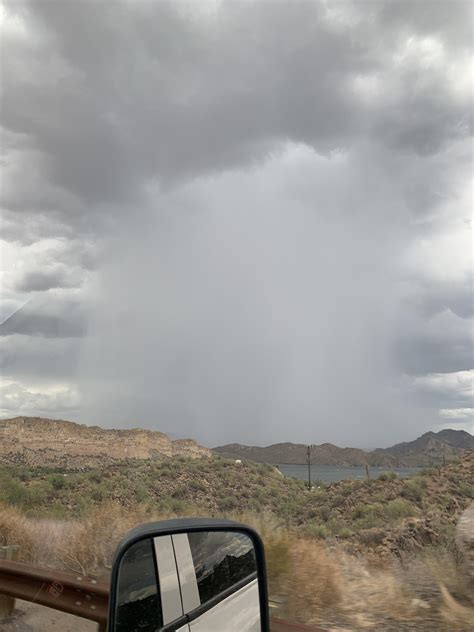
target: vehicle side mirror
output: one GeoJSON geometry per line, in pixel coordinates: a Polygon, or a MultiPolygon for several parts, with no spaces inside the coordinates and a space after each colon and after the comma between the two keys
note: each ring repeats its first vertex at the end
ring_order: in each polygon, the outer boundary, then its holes
{"type": "Polygon", "coordinates": [[[178,519],[141,525],[130,532],[122,541],[116,551],[112,569],[108,624],[108,632],[268,632],[269,624],[267,586],[263,543],[258,534],[247,526],[232,521],[201,519],[178,519]]]}

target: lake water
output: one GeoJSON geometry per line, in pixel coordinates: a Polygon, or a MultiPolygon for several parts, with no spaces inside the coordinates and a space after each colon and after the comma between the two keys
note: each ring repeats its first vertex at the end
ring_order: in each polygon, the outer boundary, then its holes
{"type": "MultiPolygon", "coordinates": [[[[345,479],[366,479],[366,474],[365,467],[345,467],[319,466],[311,465],[311,478],[313,482],[321,481],[326,482],[333,482],[345,479]]],[[[370,467],[370,477],[376,479],[380,473],[388,471],[393,471],[403,478],[419,472],[423,468],[411,467],[401,467],[397,468],[379,467],[370,467]]],[[[307,481],[308,479],[308,465],[302,465],[279,464],[278,467],[283,474],[307,481]]]]}

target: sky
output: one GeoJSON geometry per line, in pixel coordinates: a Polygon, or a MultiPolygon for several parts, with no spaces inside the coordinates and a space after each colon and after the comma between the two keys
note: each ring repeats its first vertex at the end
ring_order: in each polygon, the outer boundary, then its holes
{"type": "Polygon", "coordinates": [[[37,415],[111,427],[143,427],[194,438],[208,445],[236,442],[264,445],[282,440],[380,448],[448,427],[473,431],[473,265],[472,255],[473,159],[473,4],[462,1],[255,2],[39,1],[3,1],[0,12],[1,155],[0,330],[0,416],[37,415]]]}

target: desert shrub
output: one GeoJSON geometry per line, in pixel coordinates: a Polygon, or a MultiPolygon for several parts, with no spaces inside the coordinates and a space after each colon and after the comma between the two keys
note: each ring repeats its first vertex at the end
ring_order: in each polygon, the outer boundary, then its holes
{"type": "Polygon", "coordinates": [[[344,524],[342,520],[338,515],[337,517],[333,517],[328,520],[324,525],[330,535],[339,535],[341,530],[344,526],[344,524]]]}
{"type": "Polygon", "coordinates": [[[345,502],[345,498],[343,494],[335,494],[331,499],[331,506],[333,507],[337,507],[341,505],[345,502]]]}
{"type": "Polygon", "coordinates": [[[385,533],[382,529],[374,528],[370,528],[363,531],[359,534],[359,538],[361,542],[365,545],[370,546],[378,545],[383,541],[385,537],[385,533]]]}
{"type": "Polygon", "coordinates": [[[474,499],[474,485],[467,482],[462,481],[458,483],[457,488],[458,493],[469,498],[474,499]]]}
{"type": "Polygon", "coordinates": [[[398,498],[388,502],[385,506],[384,511],[386,515],[390,520],[394,520],[406,517],[414,516],[419,513],[419,509],[408,500],[404,498],[398,498]]]}
{"type": "Polygon", "coordinates": [[[340,492],[344,497],[347,497],[351,495],[354,489],[353,485],[352,484],[348,484],[341,488],[340,492]]]}
{"type": "Polygon", "coordinates": [[[330,508],[326,506],[322,506],[318,508],[318,514],[321,520],[327,521],[330,518],[331,512],[330,508]]]}
{"type": "Polygon", "coordinates": [[[85,575],[99,576],[107,573],[117,544],[127,531],[147,519],[144,510],[139,507],[134,507],[132,511],[127,511],[115,503],[107,503],[90,511],[80,522],[70,526],[58,546],[58,554],[63,566],[75,572],[85,575]]]}
{"type": "Polygon", "coordinates": [[[87,476],[87,479],[93,483],[98,484],[102,483],[102,477],[103,479],[102,473],[99,471],[94,470],[94,471],[89,472],[87,476]]]}
{"type": "Polygon", "coordinates": [[[364,518],[368,516],[383,515],[383,507],[382,503],[373,503],[371,504],[360,504],[355,507],[353,511],[353,517],[356,519],[364,518]]]}
{"type": "Polygon", "coordinates": [[[432,467],[428,468],[423,468],[419,473],[420,476],[426,476],[430,477],[435,475],[438,474],[438,470],[436,468],[432,467]]]}
{"type": "Polygon", "coordinates": [[[187,497],[188,491],[187,487],[183,486],[180,486],[175,489],[172,493],[172,497],[176,499],[183,499],[187,497]]]}
{"type": "Polygon", "coordinates": [[[189,489],[192,491],[199,492],[203,492],[207,490],[206,485],[202,482],[198,480],[191,480],[189,483],[189,489]]]}
{"type": "Polygon", "coordinates": [[[423,498],[427,484],[425,479],[421,477],[413,477],[404,481],[404,485],[402,490],[401,495],[409,500],[416,502],[420,502],[423,498]]]}
{"type": "Polygon", "coordinates": [[[337,535],[341,538],[343,538],[343,539],[351,537],[355,533],[348,527],[342,527],[337,535]]]}
{"type": "Polygon", "coordinates": [[[187,513],[190,509],[190,505],[182,500],[174,498],[172,498],[169,507],[170,511],[174,514],[179,515],[183,515],[187,513]]]}
{"type": "Polygon", "coordinates": [[[307,512],[306,517],[309,520],[311,520],[317,517],[319,517],[319,512],[318,508],[312,508],[307,512]]]}
{"type": "Polygon", "coordinates": [[[232,511],[238,508],[238,500],[233,496],[226,496],[219,501],[219,504],[220,510],[225,512],[232,511]]]}
{"type": "Polygon", "coordinates": [[[310,524],[304,530],[307,535],[319,539],[326,539],[329,535],[329,531],[325,525],[315,524],[310,524]]]}
{"type": "Polygon", "coordinates": [[[138,484],[135,490],[135,498],[136,502],[141,503],[139,502],[144,502],[149,498],[149,494],[147,488],[143,485],[138,484]]]}
{"type": "Polygon", "coordinates": [[[356,507],[353,512],[353,517],[355,520],[355,525],[360,529],[368,529],[379,526],[384,523],[384,506],[380,503],[374,503],[370,504],[364,505],[361,504],[356,507]]]}
{"type": "Polygon", "coordinates": [[[17,506],[23,506],[28,505],[31,499],[30,496],[30,491],[20,482],[5,472],[2,475],[0,479],[0,502],[17,506]]]}
{"type": "Polygon", "coordinates": [[[105,499],[105,495],[104,490],[99,487],[97,487],[92,490],[90,495],[93,501],[97,502],[101,502],[105,499]]]}
{"type": "Polygon", "coordinates": [[[458,473],[448,473],[447,476],[448,480],[449,480],[456,485],[461,481],[461,479],[458,473]]]}
{"type": "Polygon", "coordinates": [[[397,479],[398,477],[397,473],[393,471],[384,471],[378,476],[378,480],[383,481],[388,481],[397,479]]]}
{"type": "Polygon", "coordinates": [[[54,490],[58,490],[62,489],[66,486],[66,482],[64,476],[59,474],[53,474],[48,477],[48,479],[52,486],[54,490]]]}
{"type": "Polygon", "coordinates": [[[17,509],[10,506],[0,505],[0,546],[19,545],[18,559],[21,561],[30,562],[35,562],[36,549],[35,534],[24,514],[17,509]]]}

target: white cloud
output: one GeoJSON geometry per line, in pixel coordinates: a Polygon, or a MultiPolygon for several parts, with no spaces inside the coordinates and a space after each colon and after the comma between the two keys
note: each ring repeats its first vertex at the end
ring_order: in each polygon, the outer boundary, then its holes
{"type": "Polygon", "coordinates": [[[474,408],[459,408],[457,409],[441,409],[439,412],[440,416],[447,419],[458,420],[463,421],[467,419],[470,420],[474,420],[474,408]]]}
{"type": "Polygon", "coordinates": [[[415,387],[421,390],[429,391],[447,395],[452,395],[464,398],[472,397],[474,394],[474,370],[461,371],[448,373],[434,373],[427,375],[414,378],[413,383],[415,387]]]}
{"type": "Polygon", "coordinates": [[[2,380],[0,387],[0,417],[6,418],[19,415],[30,416],[46,415],[51,416],[68,415],[77,411],[80,399],[77,389],[72,385],[63,384],[43,385],[27,385],[17,382],[2,380]]]}

